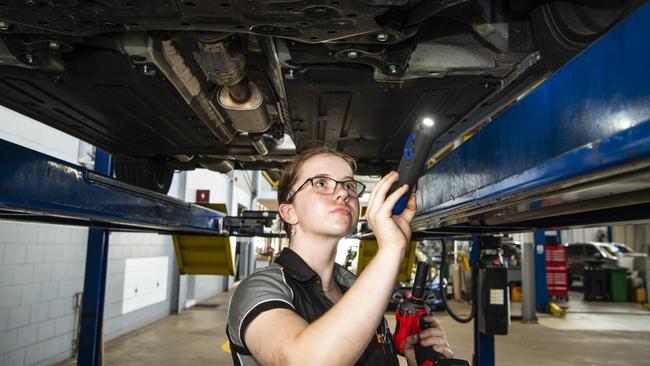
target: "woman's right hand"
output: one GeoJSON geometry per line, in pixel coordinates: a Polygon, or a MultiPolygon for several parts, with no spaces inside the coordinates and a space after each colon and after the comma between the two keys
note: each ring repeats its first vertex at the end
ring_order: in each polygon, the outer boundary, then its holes
{"type": "Polygon", "coordinates": [[[405,249],[411,237],[411,230],[410,226],[416,211],[416,205],[415,196],[411,196],[405,209],[399,216],[392,216],[392,210],[402,196],[407,193],[408,189],[407,185],[400,187],[387,197],[386,196],[392,185],[398,180],[399,174],[395,171],[391,171],[378,182],[373,189],[370,196],[366,215],[370,227],[373,231],[377,240],[380,249],[385,248],[392,248],[405,249]]]}

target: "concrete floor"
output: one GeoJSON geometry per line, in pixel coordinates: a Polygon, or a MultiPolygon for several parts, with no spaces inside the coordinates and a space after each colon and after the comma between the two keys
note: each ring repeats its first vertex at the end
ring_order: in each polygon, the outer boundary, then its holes
{"type": "MultiPolygon", "coordinates": [[[[569,314],[563,319],[541,314],[537,324],[524,324],[514,320],[509,330],[509,336],[496,336],[496,364],[500,366],[541,365],[555,366],[592,365],[650,365],[650,312],[641,309],[637,304],[625,303],[582,303],[577,294],[572,294],[572,299],[569,303],[569,314]]],[[[223,293],[179,315],[170,316],[155,323],[109,342],[105,346],[105,365],[232,365],[230,354],[226,352],[225,320],[230,293],[223,293]]],[[[445,313],[438,313],[438,317],[458,358],[471,360],[473,347],[472,324],[458,324],[445,313]]],[[[75,360],[71,359],[59,364],[67,366],[76,365],[75,360]]],[[[394,315],[390,313],[386,315],[394,330],[394,315]]],[[[517,314],[517,304],[513,305],[513,314],[517,314]]]]}

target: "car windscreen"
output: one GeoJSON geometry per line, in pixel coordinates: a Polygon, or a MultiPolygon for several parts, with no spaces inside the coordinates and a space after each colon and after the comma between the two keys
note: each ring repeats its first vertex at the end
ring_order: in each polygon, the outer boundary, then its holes
{"type": "Polygon", "coordinates": [[[616,247],[620,252],[625,254],[628,253],[632,253],[632,251],[626,246],[624,244],[612,243],[612,245],[616,247]]]}

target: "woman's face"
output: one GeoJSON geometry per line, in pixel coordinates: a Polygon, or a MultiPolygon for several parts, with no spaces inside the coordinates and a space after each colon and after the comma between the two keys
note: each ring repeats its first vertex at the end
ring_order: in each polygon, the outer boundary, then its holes
{"type": "MultiPolygon", "coordinates": [[[[331,194],[323,194],[316,192],[311,183],[307,183],[301,190],[295,193],[292,204],[297,224],[294,224],[296,230],[318,235],[342,238],[355,230],[359,217],[359,199],[350,197],[347,190],[343,188],[341,184],[337,184],[335,192],[331,194]]],[[[322,154],[314,156],[305,161],[301,168],[299,178],[291,189],[293,193],[310,178],[318,176],[330,177],[338,181],[354,180],[352,169],[344,159],[333,155],[322,154]]]]}

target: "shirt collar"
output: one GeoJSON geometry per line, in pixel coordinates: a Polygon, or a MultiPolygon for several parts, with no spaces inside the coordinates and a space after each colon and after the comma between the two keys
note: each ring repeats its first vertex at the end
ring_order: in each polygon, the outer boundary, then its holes
{"type": "Polygon", "coordinates": [[[278,257],[275,261],[285,269],[285,273],[296,280],[303,282],[308,281],[318,274],[311,269],[307,263],[294,251],[289,248],[284,248],[278,257]]]}
{"type": "MultiPolygon", "coordinates": [[[[305,282],[317,277],[317,273],[294,251],[287,247],[282,250],[275,262],[283,267],[287,275],[301,282],[305,282]]],[[[337,283],[342,286],[344,291],[351,287],[356,278],[352,273],[335,262],[334,269],[334,278],[337,283]]]]}

